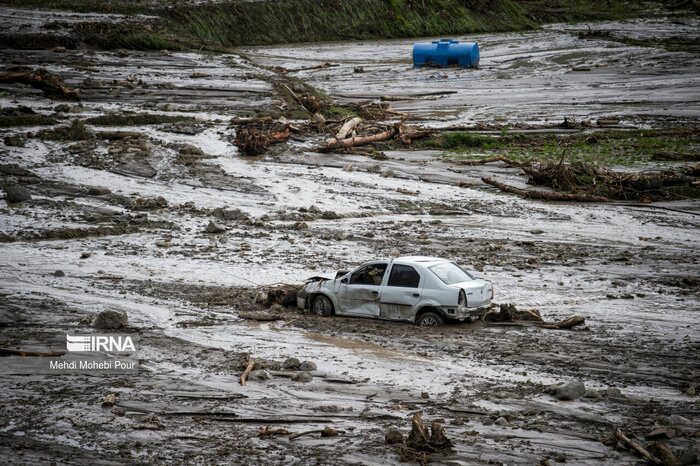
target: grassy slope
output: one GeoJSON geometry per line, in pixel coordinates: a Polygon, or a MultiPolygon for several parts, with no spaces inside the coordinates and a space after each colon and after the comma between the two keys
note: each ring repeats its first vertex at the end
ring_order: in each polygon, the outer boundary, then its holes
{"type": "MultiPolygon", "coordinates": [[[[97,33],[89,24],[75,31],[82,41],[105,48],[163,49],[206,48],[215,50],[221,47],[299,42],[430,36],[530,29],[545,22],[560,21],[619,19],[649,13],[650,9],[636,1],[611,1],[602,8],[595,2],[579,0],[353,0],[343,1],[317,0],[279,0],[256,2],[232,0],[189,6],[172,2],[173,7],[165,9],[156,2],[125,1],[116,3],[93,0],[0,0],[0,4],[34,8],[38,7],[107,13],[144,13],[161,16],[162,20],[150,20],[148,28],[123,24],[110,26],[103,23],[97,33]]],[[[0,41],[0,45],[24,48],[16,42],[29,38],[7,37],[0,41]]]]}
{"type": "Polygon", "coordinates": [[[492,0],[484,2],[468,2],[452,0],[424,0],[425,8],[419,1],[397,0],[358,0],[333,3],[321,0],[297,0],[293,2],[227,3],[167,11],[172,27],[177,33],[230,46],[357,39],[408,37],[503,30],[518,30],[535,27],[536,23],[524,17],[513,0],[492,0]]]}

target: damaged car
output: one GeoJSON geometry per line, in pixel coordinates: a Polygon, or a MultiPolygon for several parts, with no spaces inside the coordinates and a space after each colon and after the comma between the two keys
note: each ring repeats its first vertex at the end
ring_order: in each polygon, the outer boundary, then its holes
{"type": "Polygon", "coordinates": [[[493,296],[493,287],[490,282],[474,277],[454,261],[433,257],[400,257],[393,260],[379,260],[368,262],[349,272],[339,272],[333,280],[314,276],[299,292],[297,298],[299,307],[323,317],[333,315],[367,317],[391,320],[409,321],[421,326],[439,326],[450,320],[465,320],[489,307],[493,296]]]}

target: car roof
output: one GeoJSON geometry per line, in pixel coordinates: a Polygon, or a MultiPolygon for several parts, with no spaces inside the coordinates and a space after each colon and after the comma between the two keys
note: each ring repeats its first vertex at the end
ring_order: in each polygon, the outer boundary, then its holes
{"type": "Polygon", "coordinates": [[[449,259],[427,256],[405,256],[394,259],[394,261],[406,262],[411,263],[420,263],[421,265],[428,266],[439,263],[445,262],[449,262],[449,259]]]}

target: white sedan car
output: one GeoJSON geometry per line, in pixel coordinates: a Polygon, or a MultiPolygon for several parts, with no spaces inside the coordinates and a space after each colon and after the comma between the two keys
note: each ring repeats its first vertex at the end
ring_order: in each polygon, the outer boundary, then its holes
{"type": "Polygon", "coordinates": [[[314,278],[297,294],[298,306],[321,316],[336,315],[370,317],[392,320],[407,320],[422,326],[435,326],[444,324],[447,319],[464,320],[474,312],[489,306],[493,297],[493,288],[490,282],[475,278],[453,261],[432,257],[402,257],[394,260],[379,260],[366,263],[351,272],[340,272],[335,279],[314,278]]]}

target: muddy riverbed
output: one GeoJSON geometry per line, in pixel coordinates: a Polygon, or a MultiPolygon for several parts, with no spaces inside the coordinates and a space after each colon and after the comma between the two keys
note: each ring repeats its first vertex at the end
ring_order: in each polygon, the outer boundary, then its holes
{"type": "MultiPolygon", "coordinates": [[[[443,425],[454,449],[431,458],[444,464],[638,464],[642,460],[632,450],[607,446],[602,441],[618,427],[642,444],[659,439],[688,465],[696,460],[700,420],[697,397],[699,329],[698,201],[588,204],[539,202],[497,192],[480,181],[492,175],[515,186],[526,187],[521,170],[498,163],[475,166],[456,165],[445,151],[386,150],[380,160],[363,155],[313,152],[327,134],[298,134],[263,157],[239,155],[231,119],[286,111],[277,80],[283,75],[314,86],[342,104],[389,95],[420,97],[424,100],[391,100],[391,107],[425,126],[488,124],[486,131],[550,131],[565,119],[592,125],[555,131],[605,131],[596,120],[614,118],[616,129],[695,128],[700,114],[698,54],[626,43],[618,39],[579,39],[588,26],[551,25],[537,32],[468,36],[482,45],[482,67],[476,70],[410,68],[410,40],[249,48],[223,54],[91,50],[2,50],[2,75],[18,66],[46,69],[80,92],[80,102],[49,99],[35,87],[3,84],[0,177],[3,187],[20,184],[32,197],[16,203],[0,200],[0,347],[4,350],[65,351],[65,333],[92,333],[91,320],[102,310],[115,309],[128,313],[130,331],[140,335],[138,376],[51,376],[4,374],[0,379],[0,453],[12,463],[93,463],[399,464],[399,448],[384,441],[387,430],[395,426],[407,435],[414,412],[443,425]],[[496,302],[539,311],[547,322],[582,315],[587,323],[571,330],[546,330],[530,323],[499,324],[475,322],[426,329],[403,323],[307,315],[292,307],[270,311],[257,295],[279,284],[301,284],[308,277],[350,268],[372,258],[416,254],[451,257],[494,284],[496,302]],[[547,391],[551,383],[581,380],[589,394],[573,401],[561,401],[547,391]],[[264,359],[273,378],[239,383],[244,361],[264,359]],[[290,357],[316,364],[309,382],[278,365],[290,357]],[[302,432],[326,427],[339,431],[335,437],[260,434],[263,428],[302,432]],[[117,405],[102,408],[103,398],[115,393],[117,405]],[[250,320],[251,312],[275,317],[271,321],[250,320]],[[291,72],[323,63],[339,65],[291,72]]],[[[697,20],[656,20],[590,26],[630,37],[697,37],[697,20]]],[[[647,161],[624,170],[649,170],[668,165],[647,161]]],[[[53,18],[31,14],[32,30],[53,18]]]]}

